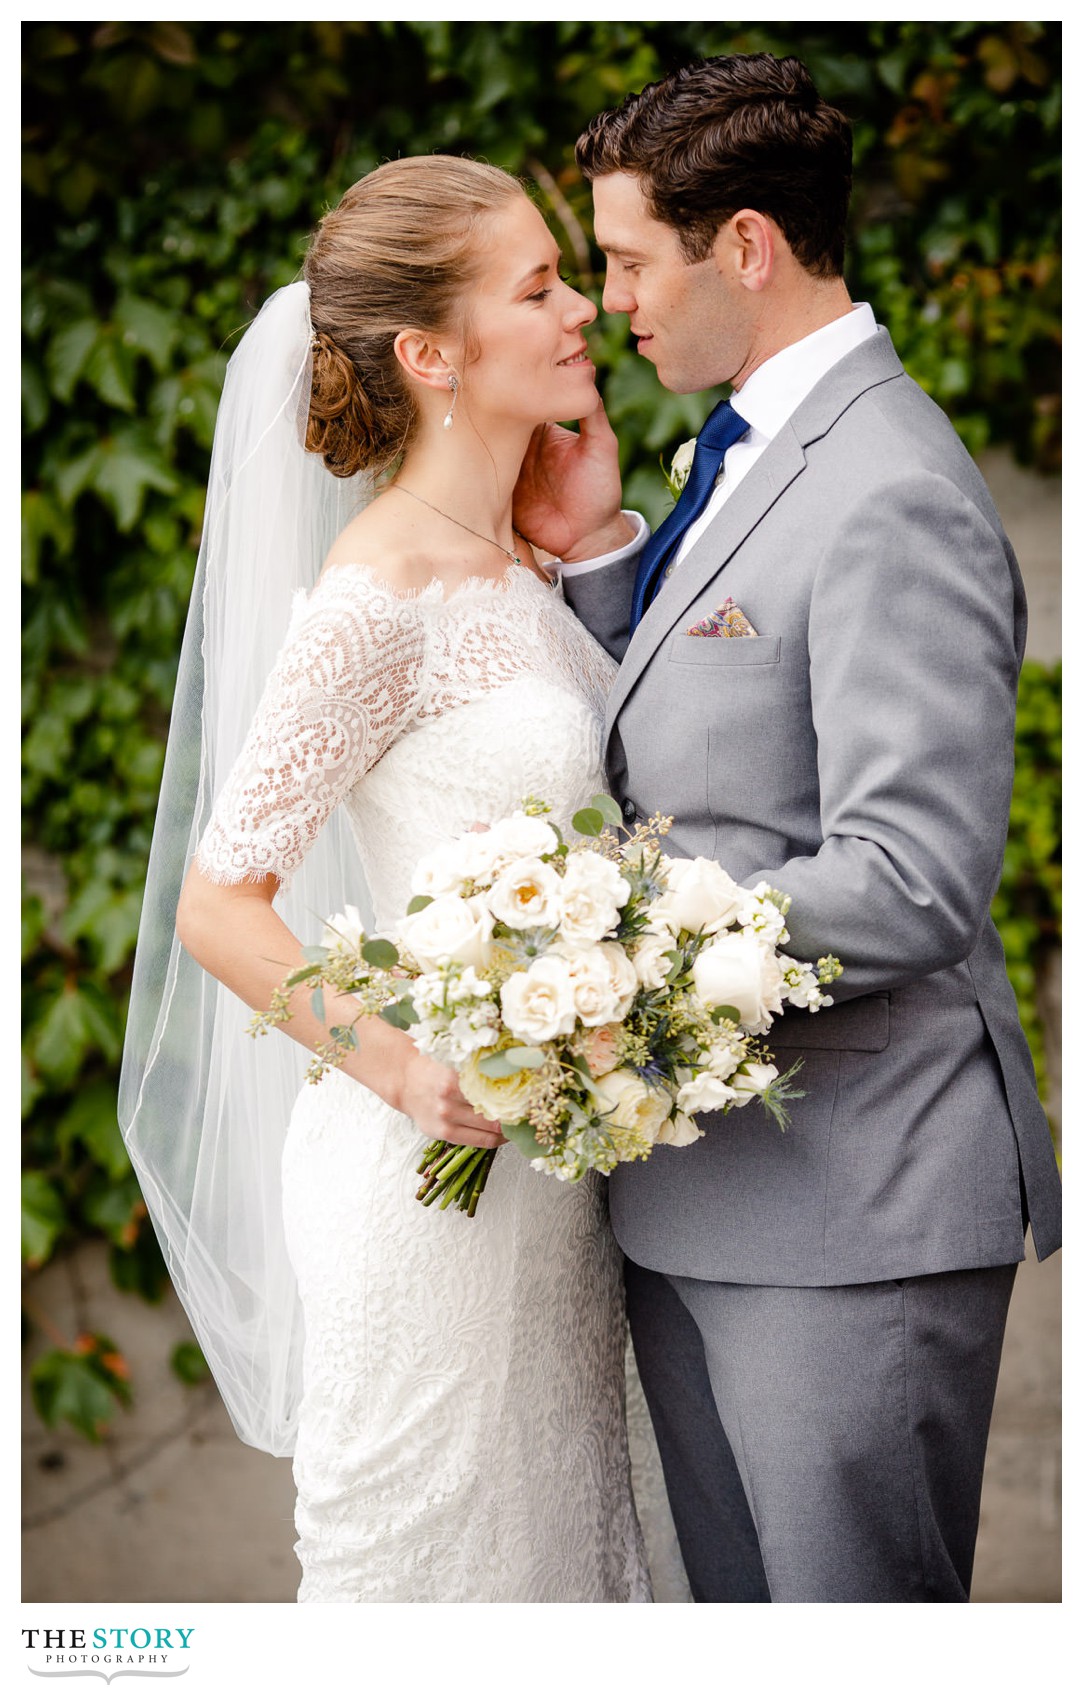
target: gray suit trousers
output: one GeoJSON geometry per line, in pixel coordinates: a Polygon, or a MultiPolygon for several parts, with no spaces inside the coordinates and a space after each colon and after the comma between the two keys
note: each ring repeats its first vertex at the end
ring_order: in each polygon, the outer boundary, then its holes
{"type": "Polygon", "coordinates": [[[1015,1265],[819,1288],[740,1285],[665,1274],[626,1262],[626,1285],[633,1340],[693,1598],[697,1601],[856,1602],[965,1601],[969,1596],[986,1445],[1015,1265]]]}

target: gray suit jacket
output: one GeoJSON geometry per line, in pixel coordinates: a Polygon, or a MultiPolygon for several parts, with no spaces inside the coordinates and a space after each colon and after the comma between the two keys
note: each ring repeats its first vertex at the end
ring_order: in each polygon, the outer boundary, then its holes
{"type": "Polygon", "coordinates": [[[791,1126],[783,1133],[756,1106],[707,1118],[707,1137],[686,1149],[658,1148],[647,1163],[620,1165],[609,1181],[612,1220],[622,1248],[643,1266],[705,1279],[790,1286],[853,1283],[1018,1261],[1028,1213],[1039,1258],[1059,1246],[1059,1180],[1049,1131],[989,907],[1000,877],[1013,777],[1015,693],[1026,628],[1020,571],[984,483],[943,413],[904,372],[884,330],[838,362],[802,403],[663,587],[629,643],[627,629],[634,559],[565,580],[566,600],[622,664],[611,697],[607,732],[610,785],[629,818],[672,814],[671,852],[713,857],[744,884],[763,878],[792,895],[789,953],[807,959],[834,952],[845,963],[832,1010],[780,1019],[767,1039],[781,1068],[804,1057],[791,1126]],[[688,627],[732,596],[760,636],[730,639],[687,636],[688,627]]]}

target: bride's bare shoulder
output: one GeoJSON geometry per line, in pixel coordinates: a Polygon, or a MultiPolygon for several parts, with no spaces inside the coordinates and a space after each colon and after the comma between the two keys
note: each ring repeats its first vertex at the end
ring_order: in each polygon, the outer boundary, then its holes
{"type": "Polygon", "coordinates": [[[395,594],[409,594],[425,587],[434,575],[434,561],[417,529],[394,503],[379,496],[348,523],[329,550],[321,574],[321,584],[338,569],[363,566],[370,576],[385,584],[395,594]]]}

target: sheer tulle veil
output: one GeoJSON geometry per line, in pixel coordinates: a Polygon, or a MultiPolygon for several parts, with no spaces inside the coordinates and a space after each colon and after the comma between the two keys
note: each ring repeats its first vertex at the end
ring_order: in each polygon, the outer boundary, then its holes
{"type": "MultiPolygon", "coordinates": [[[[291,1451],[301,1384],[302,1319],[282,1229],[280,1162],[290,1108],[304,1075],[306,1052],[280,1032],[256,1040],[247,1031],[251,1011],[191,960],[174,935],[179,890],[219,791],[241,747],[288,626],[294,596],[315,583],[330,543],[372,492],[366,476],[337,479],[303,446],[311,381],[309,286],[298,281],[269,298],[229,362],[215,433],[203,534],[181,658],[138,941],[120,1087],[120,1124],[173,1281],[242,1440],[280,1456],[291,1451]]],[[[344,819],[335,815],[276,904],[290,928],[305,942],[319,937],[321,920],[352,902],[367,907],[362,869],[344,819]]]]}

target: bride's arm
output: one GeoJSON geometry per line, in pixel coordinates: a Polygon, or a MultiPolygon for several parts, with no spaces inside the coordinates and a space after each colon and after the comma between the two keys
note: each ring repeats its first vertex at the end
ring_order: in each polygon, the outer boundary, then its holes
{"type": "MultiPolygon", "coordinates": [[[[454,1070],[419,1051],[408,1036],[375,1016],[357,1019],[357,1001],[326,987],[323,1022],[314,1012],[307,986],[291,993],[291,1018],[281,1030],[312,1051],[331,1041],[330,1027],[354,1025],[358,1046],[340,1064],[341,1071],[373,1090],[391,1106],[412,1118],[427,1137],[490,1148],[504,1142],[498,1124],[478,1115],[463,1096],[454,1070]]],[[[254,1009],[268,1009],[274,991],[292,970],[306,963],[300,943],[272,906],[280,884],[274,876],[235,884],[216,884],[193,863],[182,892],[177,915],[177,932],[182,944],[202,967],[254,1009]]]]}

